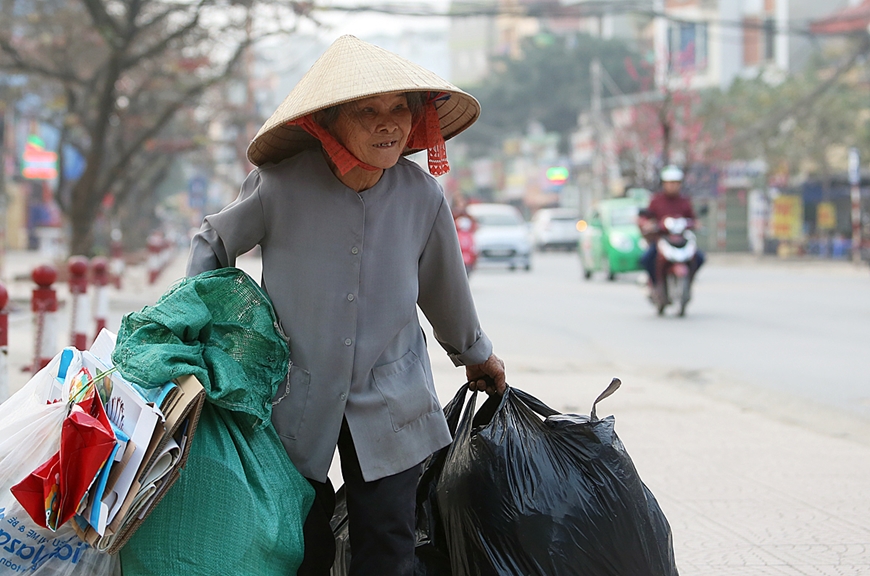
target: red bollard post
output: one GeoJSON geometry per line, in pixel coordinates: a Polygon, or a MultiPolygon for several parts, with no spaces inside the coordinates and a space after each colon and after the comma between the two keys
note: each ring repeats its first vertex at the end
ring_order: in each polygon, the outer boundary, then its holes
{"type": "Polygon", "coordinates": [[[0,403],[4,402],[9,396],[8,351],[8,311],[6,307],[9,299],[7,290],[3,284],[0,284],[0,403]]]}
{"type": "Polygon", "coordinates": [[[162,241],[158,234],[150,234],[147,240],[148,260],[147,258],[148,276],[148,280],[149,284],[154,284],[161,271],[161,262],[162,241]]]}
{"type": "Polygon", "coordinates": [[[31,372],[35,374],[42,368],[48,364],[56,352],[57,318],[58,302],[56,292],[52,285],[57,280],[57,271],[51,265],[41,265],[34,269],[31,276],[38,288],[33,289],[31,307],[34,317],[35,351],[34,361],[30,368],[31,372]]]}
{"type": "Polygon", "coordinates": [[[109,284],[109,266],[106,258],[100,257],[96,257],[91,260],[92,278],[94,286],[94,318],[96,326],[95,333],[95,338],[106,326],[109,309],[108,284],[109,284]]]}
{"type": "Polygon", "coordinates": [[[71,321],[72,345],[81,350],[87,349],[87,332],[89,316],[87,293],[88,280],[87,276],[88,270],[88,260],[82,256],[73,256],[68,260],[69,280],[69,288],[72,299],[71,321]]]}

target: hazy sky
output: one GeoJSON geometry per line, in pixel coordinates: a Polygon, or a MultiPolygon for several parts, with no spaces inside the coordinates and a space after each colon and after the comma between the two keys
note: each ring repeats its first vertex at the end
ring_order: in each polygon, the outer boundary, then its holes
{"type": "MultiPolygon", "coordinates": [[[[330,43],[343,34],[351,34],[362,38],[381,35],[398,35],[405,31],[429,30],[436,29],[447,30],[449,19],[434,17],[395,16],[374,12],[351,12],[329,11],[314,13],[317,19],[328,26],[320,29],[318,35],[330,43]]],[[[390,0],[388,4],[406,7],[421,6],[437,11],[446,11],[449,5],[449,0],[390,0]]],[[[342,0],[325,3],[335,5],[385,5],[379,0],[342,0]]]]}

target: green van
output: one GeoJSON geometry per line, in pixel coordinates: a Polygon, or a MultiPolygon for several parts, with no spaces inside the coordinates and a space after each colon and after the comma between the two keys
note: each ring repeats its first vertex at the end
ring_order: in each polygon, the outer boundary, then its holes
{"type": "Polygon", "coordinates": [[[638,212],[649,204],[650,192],[644,189],[630,189],[625,197],[601,200],[590,213],[588,219],[579,223],[580,235],[578,250],[585,279],[590,279],[593,273],[600,271],[610,280],[615,280],[616,274],[641,270],[640,258],[648,246],[641,234],[637,222],[638,212]]]}

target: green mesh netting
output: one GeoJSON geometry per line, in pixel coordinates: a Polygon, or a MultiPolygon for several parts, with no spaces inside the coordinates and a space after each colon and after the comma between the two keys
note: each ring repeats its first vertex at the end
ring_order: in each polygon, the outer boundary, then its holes
{"type": "Polygon", "coordinates": [[[287,344],[279,332],[269,297],[243,272],[232,267],[204,273],[177,283],[154,305],[124,317],[112,359],[124,377],[143,386],[156,386],[182,375],[193,374],[202,382],[207,397],[187,462],[178,481],[120,551],[124,576],[211,576],[217,574],[283,576],[296,573],[304,552],[302,526],[313,499],[313,490],[291,463],[270,421],[271,401],[288,368],[289,356],[287,344]]]}
{"type": "Polygon", "coordinates": [[[247,274],[236,268],[222,268],[179,281],[153,305],[123,317],[112,359],[124,378],[146,387],[158,386],[178,377],[190,374],[196,376],[205,389],[208,399],[216,406],[250,415],[263,423],[268,422],[271,415],[271,400],[288,369],[289,347],[277,329],[277,320],[268,296],[247,274]]]}

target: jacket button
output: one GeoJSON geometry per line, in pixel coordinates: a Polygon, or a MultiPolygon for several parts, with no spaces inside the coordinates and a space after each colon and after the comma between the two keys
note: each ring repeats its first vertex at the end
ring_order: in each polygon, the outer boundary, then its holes
{"type": "Polygon", "coordinates": [[[359,248],[355,246],[351,248],[351,253],[355,255],[359,253],[359,248]]]}
{"type": "Polygon", "coordinates": [[[342,401],[346,400],[347,396],[347,394],[346,393],[342,393],[340,394],[340,398],[342,401]]]}
{"type": "Polygon", "coordinates": [[[347,337],[344,341],[344,343],[346,346],[350,346],[352,343],[352,339],[348,338],[347,337]]]}
{"type": "Polygon", "coordinates": [[[351,302],[355,299],[355,297],[352,293],[347,295],[347,300],[351,302]]]}

